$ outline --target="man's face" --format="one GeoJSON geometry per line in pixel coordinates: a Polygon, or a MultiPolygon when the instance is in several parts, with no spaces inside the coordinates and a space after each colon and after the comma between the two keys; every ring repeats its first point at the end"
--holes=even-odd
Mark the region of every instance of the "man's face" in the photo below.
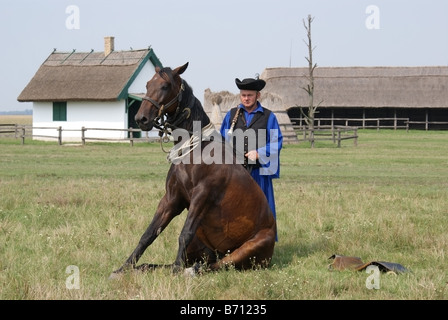
{"type": "Polygon", "coordinates": [[[254,106],[258,98],[260,93],[256,91],[248,90],[240,90],[240,98],[241,102],[245,108],[250,108],[254,106]]]}

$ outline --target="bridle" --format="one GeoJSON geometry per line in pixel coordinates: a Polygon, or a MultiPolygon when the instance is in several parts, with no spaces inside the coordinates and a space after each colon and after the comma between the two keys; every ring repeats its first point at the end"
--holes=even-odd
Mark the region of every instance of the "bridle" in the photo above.
{"type": "Polygon", "coordinates": [[[185,88],[183,79],[179,91],[175,97],[166,104],[160,104],[156,101],[150,97],[146,96],[143,97],[142,100],[146,100],[150,102],[155,106],[158,111],[158,115],[153,121],[156,128],[164,131],[166,127],[172,128],[176,128],[181,122],[190,117],[191,112],[190,108],[185,108],[182,110],[180,110],[180,103],[182,100],[182,96],[185,88]],[[164,117],[164,115],[167,115],[168,109],[177,101],[177,107],[174,115],[170,116],[172,123],[168,122],[164,117]],[[186,115],[182,114],[186,113],[186,115]]]}
{"type": "MultiPolygon", "coordinates": [[[[160,143],[162,150],[166,153],[168,153],[167,159],[172,162],[185,156],[191,152],[200,144],[199,136],[201,139],[210,137],[215,130],[214,125],[210,122],[209,124],[202,128],[200,136],[192,131],[188,131],[190,134],[190,139],[182,143],[179,148],[173,148],[168,151],[164,150],[162,143],[166,143],[170,141],[169,135],[171,134],[173,129],[177,129],[181,123],[190,118],[191,114],[191,109],[194,105],[195,101],[194,97],[191,93],[187,98],[187,101],[184,103],[185,107],[181,108],[181,104],[185,88],[190,89],[182,78],[178,94],[166,104],[162,104],[146,95],[141,99],[149,101],[158,111],[158,115],[153,119],[153,126],[159,129],[160,143]],[[168,114],[169,108],[176,103],[178,103],[174,114],[168,114]]],[[[192,92],[187,90],[187,94],[192,92]]]]}
{"type": "Polygon", "coordinates": [[[150,97],[145,95],[142,99],[151,102],[158,111],[157,117],[153,120],[153,124],[159,131],[159,136],[165,138],[161,140],[169,140],[168,136],[171,132],[168,130],[176,129],[180,123],[189,118],[191,114],[191,108],[185,108],[181,110],[180,106],[181,104],[183,93],[185,89],[184,80],[182,81],[179,91],[175,97],[166,104],[161,104],[155,100],[150,97]],[[177,102],[177,107],[174,114],[168,117],[168,109],[177,102]]]}
{"type": "Polygon", "coordinates": [[[146,100],[151,102],[158,110],[159,111],[158,116],[159,117],[163,115],[165,111],[165,109],[167,109],[172,105],[177,102],[178,102],[179,104],[182,99],[182,94],[184,90],[184,85],[182,80],[181,86],[177,95],[170,101],[165,105],[160,105],[158,102],[151,98],[147,96],[143,96],[142,100],[146,100]]]}

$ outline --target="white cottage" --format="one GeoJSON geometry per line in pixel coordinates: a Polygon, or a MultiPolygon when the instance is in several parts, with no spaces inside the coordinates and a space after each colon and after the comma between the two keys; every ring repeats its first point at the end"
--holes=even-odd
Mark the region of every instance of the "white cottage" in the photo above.
{"type": "MultiPolygon", "coordinates": [[[[139,50],[121,51],[114,51],[114,37],[104,37],[105,52],[75,52],[61,52],[53,51],[43,63],[34,76],[18,97],[18,101],[25,102],[33,102],[33,127],[62,127],[62,139],[72,141],[81,139],[81,127],[96,128],[119,129],[137,128],[134,117],[140,106],[142,96],[144,96],[147,81],[154,75],[156,65],[162,68],[162,64],[151,48],[139,50]]],[[[126,138],[129,134],[124,131],[91,130],[86,132],[86,137],[118,139],[126,138]]],[[[33,136],[44,136],[55,135],[55,129],[33,129],[33,136]]]]}

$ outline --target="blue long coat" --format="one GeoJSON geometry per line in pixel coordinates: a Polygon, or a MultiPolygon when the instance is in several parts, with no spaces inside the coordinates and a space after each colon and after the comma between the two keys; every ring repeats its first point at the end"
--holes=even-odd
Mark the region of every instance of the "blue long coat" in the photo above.
{"type": "MultiPolygon", "coordinates": [[[[267,120],[266,135],[266,145],[256,150],[260,157],[259,161],[262,167],[254,168],[250,173],[251,175],[261,188],[265,194],[275,219],[276,219],[276,210],[273,185],[272,180],[280,177],[280,152],[282,148],[283,137],[276,117],[274,113],[270,112],[267,120]]],[[[264,109],[266,109],[257,101],[257,108],[249,114],[241,103],[237,108],[241,108],[243,112],[247,127],[250,127],[250,123],[253,117],[257,113],[265,114],[264,109]]],[[[229,110],[224,118],[221,127],[220,132],[224,139],[229,140],[228,129],[229,131],[232,122],[231,113],[229,110]]],[[[276,242],[278,239],[276,234],[276,236],[276,242]]]]}

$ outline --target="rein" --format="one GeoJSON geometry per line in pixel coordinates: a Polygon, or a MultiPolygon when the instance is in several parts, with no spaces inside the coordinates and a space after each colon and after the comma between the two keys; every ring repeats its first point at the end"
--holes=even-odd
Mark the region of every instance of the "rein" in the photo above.
{"type": "Polygon", "coordinates": [[[179,161],[185,157],[189,154],[200,145],[200,142],[209,140],[212,135],[217,132],[214,126],[211,122],[209,124],[202,128],[200,135],[196,134],[193,134],[190,139],[186,141],[180,146],[175,146],[168,152],[167,159],[170,163],[175,163],[173,162],[179,161]]]}

